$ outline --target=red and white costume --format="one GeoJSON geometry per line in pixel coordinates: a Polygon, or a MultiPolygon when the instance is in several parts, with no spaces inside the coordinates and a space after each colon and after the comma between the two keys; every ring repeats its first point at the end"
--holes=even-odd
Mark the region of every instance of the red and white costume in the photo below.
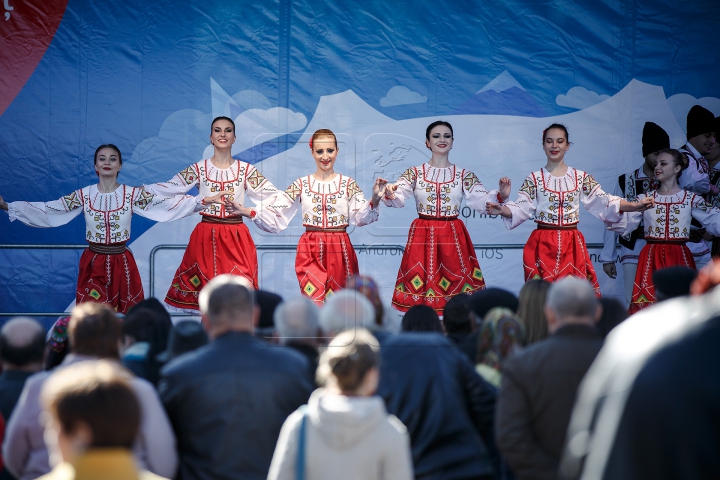
{"type": "Polygon", "coordinates": [[[57,200],[49,202],[8,202],[8,212],[11,221],[18,220],[27,225],[35,227],[54,227],[66,224],[82,212],[86,223],[86,238],[90,246],[81,255],[75,303],[92,302],[108,304],[121,313],[126,313],[129,308],[145,298],[139,273],[132,253],[124,247],[130,238],[131,218],[134,213],[156,221],[169,221],[193,214],[202,207],[200,198],[187,196],[159,197],[140,187],[121,185],[112,193],[101,193],[96,184],[78,190],[57,200]]]}
{"type": "Polygon", "coordinates": [[[578,229],[580,203],[584,206],[588,212],[607,223],[615,223],[621,221],[620,204],[621,198],[605,193],[590,174],[568,166],[566,174],[560,177],[553,176],[544,168],[527,176],[520,189],[518,199],[505,205],[512,211],[512,217],[503,219],[507,228],[512,229],[534,216],[538,229],[532,232],[523,250],[523,261],[525,281],[533,279],[542,279],[552,282],[567,276],[574,276],[589,280],[599,296],[599,287],[595,271],[588,253],[583,235],[578,229]]]}
{"type": "MultiPolygon", "coordinates": [[[[214,277],[221,274],[231,274],[245,277],[257,290],[258,286],[258,268],[256,248],[247,226],[243,224],[242,217],[230,215],[222,204],[209,204],[200,212],[202,220],[193,231],[181,263],[173,279],[165,300],[168,305],[179,309],[198,310],[198,296],[201,289],[214,277]]],[[[242,205],[246,196],[256,204],[270,200],[279,192],[253,165],[237,160],[230,167],[222,169],[215,167],[209,158],[185,168],[167,182],[145,186],[149,190],[164,196],[171,196],[186,192],[194,187],[198,188],[200,198],[210,197],[227,190],[234,192],[231,199],[242,205]]]]}
{"type": "Polygon", "coordinates": [[[696,266],[691,252],[686,245],[690,235],[692,217],[698,220],[711,235],[720,236],[720,209],[710,206],[701,196],[688,191],[683,190],[673,195],[662,195],[654,191],[638,196],[638,200],[648,197],[654,198],[655,203],[654,207],[644,212],[628,212],[625,222],[612,227],[622,234],[627,234],[636,228],[642,222],[644,226],[644,233],[647,243],[640,254],[629,313],[634,313],[655,303],[656,298],[652,275],[655,270],[672,266],[683,265],[694,269],[696,266]]]}
{"type": "Polygon", "coordinates": [[[346,229],[350,225],[362,226],[376,221],[379,216],[378,208],[372,208],[371,203],[365,199],[362,191],[351,177],[337,174],[330,181],[319,181],[311,175],[297,179],[285,192],[278,195],[275,202],[267,208],[254,209],[256,226],[268,232],[277,233],[285,229],[300,207],[302,211],[302,222],[307,231],[300,237],[297,249],[295,269],[302,293],[317,303],[322,303],[327,295],[345,287],[347,278],[359,272],[357,258],[346,229]]]}
{"type": "Polygon", "coordinates": [[[426,163],[420,166],[407,169],[396,182],[395,199],[383,199],[388,206],[404,207],[406,199],[414,197],[419,218],[415,219],[411,224],[407,243],[398,273],[392,300],[393,307],[401,311],[406,311],[412,306],[422,304],[430,306],[441,314],[449,298],[462,293],[469,293],[485,288],[485,281],[476,256],[472,241],[463,222],[458,219],[463,198],[467,205],[481,213],[485,213],[486,201],[497,201],[497,191],[488,192],[475,174],[454,165],[444,168],[437,168],[426,163]]]}

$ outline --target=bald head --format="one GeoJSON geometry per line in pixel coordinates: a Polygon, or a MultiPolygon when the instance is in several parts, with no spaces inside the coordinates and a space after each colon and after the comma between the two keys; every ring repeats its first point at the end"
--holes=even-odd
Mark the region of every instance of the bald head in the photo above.
{"type": "Polygon", "coordinates": [[[5,369],[20,369],[33,371],[38,370],[42,367],[45,341],[45,331],[41,324],[33,319],[25,317],[17,317],[7,322],[0,330],[0,355],[5,369]]]}
{"type": "Polygon", "coordinates": [[[602,308],[593,288],[588,281],[573,277],[566,277],[552,284],[548,292],[545,308],[549,329],[552,333],[562,326],[570,323],[594,325],[602,312],[602,308]]]}
{"type": "Polygon", "coordinates": [[[208,283],[199,294],[199,306],[202,313],[205,326],[211,338],[215,338],[225,332],[230,331],[243,331],[252,333],[260,311],[254,307],[254,291],[251,285],[245,278],[233,275],[226,274],[217,276],[208,283]]]}

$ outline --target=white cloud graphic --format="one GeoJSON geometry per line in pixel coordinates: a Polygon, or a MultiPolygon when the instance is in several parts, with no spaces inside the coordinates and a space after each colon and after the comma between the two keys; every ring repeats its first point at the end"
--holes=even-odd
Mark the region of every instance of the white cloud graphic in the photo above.
{"type": "Polygon", "coordinates": [[[388,107],[400,105],[420,103],[424,103],[427,101],[427,97],[420,94],[420,93],[412,91],[406,87],[402,86],[395,86],[388,91],[385,97],[381,98],[379,103],[383,107],[388,107]]]}
{"type": "Polygon", "coordinates": [[[565,95],[561,94],[556,97],[556,103],[559,105],[580,110],[597,104],[609,98],[609,95],[602,95],[579,86],[574,86],[565,95]]]}
{"type": "Polygon", "coordinates": [[[709,110],[716,116],[720,116],[720,99],[713,97],[705,97],[698,99],[688,94],[676,94],[667,99],[668,104],[680,127],[686,132],[686,121],[688,111],[695,105],[700,105],[709,110]]]}

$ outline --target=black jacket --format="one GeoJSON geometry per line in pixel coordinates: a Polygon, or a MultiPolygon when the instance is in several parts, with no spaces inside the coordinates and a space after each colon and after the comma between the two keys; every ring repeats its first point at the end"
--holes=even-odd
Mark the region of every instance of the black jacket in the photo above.
{"type": "Polygon", "coordinates": [[[307,361],[301,354],[282,346],[272,345],[245,333],[231,332],[221,336],[206,346],[177,358],[164,367],[159,385],[159,393],[177,436],[180,465],[177,479],[266,479],[269,467],[281,427],[287,416],[307,401],[313,388],[308,375],[307,361]]]}
{"type": "Polygon", "coordinates": [[[437,333],[404,333],[380,338],[381,354],[382,359],[378,392],[385,400],[388,412],[398,417],[406,426],[410,435],[415,475],[434,479],[474,478],[494,475],[496,460],[492,443],[493,414],[495,399],[494,391],[477,374],[468,359],[451,341],[437,333]]]}

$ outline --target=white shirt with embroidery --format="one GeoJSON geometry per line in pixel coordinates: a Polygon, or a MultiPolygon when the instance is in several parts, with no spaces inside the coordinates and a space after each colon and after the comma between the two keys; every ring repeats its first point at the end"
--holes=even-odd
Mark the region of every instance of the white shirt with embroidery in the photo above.
{"type": "Polygon", "coordinates": [[[605,193],[589,173],[568,166],[566,174],[560,177],[554,176],[544,168],[527,176],[520,189],[517,200],[505,204],[512,212],[512,218],[503,218],[506,228],[513,229],[532,217],[540,224],[551,226],[563,227],[576,225],[579,221],[579,209],[581,203],[588,212],[607,223],[614,223],[623,219],[620,209],[621,198],[605,193]]]}
{"type": "Polygon", "coordinates": [[[11,221],[18,220],[27,225],[35,227],[54,227],[64,225],[83,212],[86,223],[86,240],[93,243],[110,244],[125,242],[130,239],[131,218],[134,213],[156,221],[170,221],[190,215],[202,209],[201,198],[187,195],[164,197],[157,196],[141,187],[121,185],[111,193],[101,193],[95,184],[75,191],[57,200],[48,202],[29,202],[19,201],[8,203],[8,212],[11,221]]]}
{"type": "Polygon", "coordinates": [[[643,221],[645,240],[668,241],[688,241],[690,234],[690,225],[693,217],[698,220],[711,235],[720,236],[720,209],[709,205],[700,195],[684,190],[672,195],[662,195],[655,191],[651,191],[644,195],[638,195],[638,200],[648,197],[654,198],[655,206],[643,212],[625,212],[623,221],[612,226],[612,230],[624,235],[632,232],[643,221]]]}
{"type": "Polygon", "coordinates": [[[379,208],[372,208],[370,202],[364,196],[354,179],[337,173],[330,181],[321,181],[310,175],[298,179],[276,197],[275,202],[265,208],[256,208],[255,224],[260,228],[271,233],[277,233],[285,229],[300,208],[302,209],[302,224],[307,227],[326,229],[342,228],[351,225],[363,226],[376,221],[379,216],[379,208]]]}
{"type": "Polygon", "coordinates": [[[481,213],[486,213],[486,202],[491,201],[497,201],[497,190],[487,191],[481,182],[475,174],[467,170],[458,168],[454,165],[444,168],[433,167],[428,162],[420,166],[407,169],[396,182],[395,199],[383,198],[385,204],[392,207],[404,207],[406,199],[414,197],[418,214],[425,216],[438,217],[455,217],[459,216],[463,198],[469,207],[481,213]]]}
{"type": "MultiPolygon", "coordinates": [[[[272,183],[265,178],[255,167],[245,162],[236,160],[229,168],[217,168],[209,159],[205,159],[184,169],[168,181],[144,186],[146,189],[162,196],[173,196],[178,194],[185,193],[194,187],[198,188],[200,198],[211,197],[222,191],[233,191],[229,199],[243,205],[246,196],[257,205],[271,202],[279,192],[272,183]]],[[[237,215],[228,214],[224,204],[212,204],[204,206],[200,215],[218,218],[237,218],[237,215]]]]}

